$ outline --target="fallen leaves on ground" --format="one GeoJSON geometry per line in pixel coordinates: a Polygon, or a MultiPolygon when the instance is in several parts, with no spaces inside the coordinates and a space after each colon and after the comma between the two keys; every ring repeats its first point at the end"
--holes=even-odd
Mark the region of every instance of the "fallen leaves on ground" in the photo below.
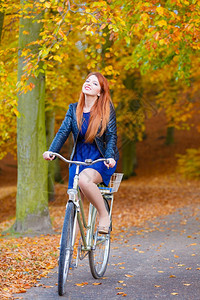
{"type": "MultiPolygon", "coordinates": [[[[185,181],[173,176],[163,177],[157,178],[135,178],[122,182],[120,189],[115,195],[113,210],[113,226],[112,239],[123,238],[123,232],[132,226],[143,227],[146,221],[152,221],[156,217],[167,215],[182,207],[187,206],[193,207],[193,215],[195,213],[199,203],[200,188],[198,182],[194,181],[185,181]]],[[[60,241],[60,234],[48,236],[16,238],[2,237],[0,249],[1,253],[0,268],[0,294],[7,299],[12,299],[12,293],[26,292],[27,289],[36,284],[37,280],[49,273],[49,271],[57,265],[59,239],[60,241]]],[[[54,230],[61,233],[64,218],[66,199],[67,201],[66,189],[66,185],[56,184],[56,200],[50,204],[50,213],[54,230]]],[[[14,215],[9,215],[7,210],[7,219],[5,219],[5,211],[1,216],[5,221],[0,224],[1,231],[10,226],[15,221],[12,219],[8,219],[14,215]]],[[[6,207],[8,198],[9,197],[9,205],[15,207],[15,196],[13,193],[9,196],[5,191],[6,198],[0,200],[2,207],[6,207]]],[[[118,295],[126,296],[127,295],[119,292],[118,295]]],[[[183,217],[183,221],[188,222],[183,217]]],[[[127,277],[132,276],[127,273],[127,277]]]]}
{"type": "Polygon", "coordinates": [[[117,295],[120,295],[125,297],[126,295],[127,297],[127,294],[123,292],[118,292],[117,295]]]}
{"type": "Polygon", "coordinates": [[[77,283],[75,284],[76,286],[81,287],[89,284],[87,283],[89,282],[84,282],[80,283],[77,283]]]}
{"type": "Polygon", "coordinates": [[[32,286],[36,284],[38,279],[47,275],[51,269],[55,267],[57,263],[57,247],[59,243],[59,236],[41,236],[39,237],[26,237],[20,238],[2,239],[0,247],[1,258],[0,265],[0,293],[2,298],[4,297],[8,299],[14,293],[23,293],[32,286]]]}
{"type": "Polygon", "coordinates": [[[200,187],[198,181],[186,181],[174,176],[165,176],[157,178],[135,178],[137,179],[132,178],[124,182],[116,195],[114,204],[113,217],[113,223],[115,231],[121,232],[122,227],[125,229],[131,226],[142,226],[147,220],[151,221],[157,217],[171,214],[179,208],[186,206],[194,207],[194,214],[195,212],[195,204],[199,204],[200,187]]]}
{"type": "Polygon", "coordinates": [[[179,294],[177,292],[173,292],[172,294],[171,292],[171,295],[175,295],[174,296],[179,294]]]}

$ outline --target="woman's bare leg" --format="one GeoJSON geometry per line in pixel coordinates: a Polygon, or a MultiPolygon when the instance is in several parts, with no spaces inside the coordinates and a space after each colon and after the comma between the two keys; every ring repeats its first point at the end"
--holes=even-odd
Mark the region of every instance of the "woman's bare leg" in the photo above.
{"type": "Polygon", "coordinates": [[[102,182],[102,178],[99,172],[91,168],[89,168],[84,170],[80,173],[79,180],[79,186],[84,195],[88,200],[91,203],[95,206],[99,214],[99,226],[109,226],[110,222],[110,221],[107,210],[106,210],[103,197],[102,197],[101,193],[96,184],[100,183],[102,182]]]}

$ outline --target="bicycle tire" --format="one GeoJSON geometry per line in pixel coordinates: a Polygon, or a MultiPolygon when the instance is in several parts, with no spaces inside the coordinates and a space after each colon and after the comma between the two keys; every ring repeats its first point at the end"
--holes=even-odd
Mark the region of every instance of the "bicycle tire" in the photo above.
{"type": "Polygon", "coordinates": [[[65,286],[67,279],[69,271],[71,259],[72,259],[73,251],[72,238],[74,222],[74,215],[75,213],[74,206],[73,202],[68,202],[67,208],[66,209],[65,216],[61,238],[60,249],[59,263],[58,272],[58,293],[60,296],[64,295],[65,291],[65,286]]]}
{"type": "MultiPolygon", "coordinates": [[[[94,219],[94,224],[92,224],[92,235],[93,243],[95,243],[95,237],[96,239],[96,246],[92,247],[92,248],[89,252],[89,264],[92,276],[96,279],[101,278],[104,274],[106,270],[109,258],[110,248],[110,232],[107,234],[97,235],[97,213],[94,219]],[[97,237],[94,236],[98,235],[97,236],[97,237]]],[[[108,212],[108,214],[110,210],[108,202],[105,198],[104,201],[106,208],[108,212]]]]}

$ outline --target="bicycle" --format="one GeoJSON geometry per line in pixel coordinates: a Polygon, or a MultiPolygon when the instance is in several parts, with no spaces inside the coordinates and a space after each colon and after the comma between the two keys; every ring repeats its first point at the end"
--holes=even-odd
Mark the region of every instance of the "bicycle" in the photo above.
{"type": "MultiPolygon", "coordinates": [[[[51,152],[52,157],[54,155],[69,164],[76,164],[76,170],[73,184],[73,188],[68,190],[69,199],[66,208],[60,244],[60,249],[58,273],[58,293],[61,297],[65,292],[65,284],[67,280],[69,269],[77,268],[79,259],[81,260],[88,255],[89,257],[89,264],[92,275],[95,279],[101,278],[104,274],[106,270],[108,262],[110,249],[110,232],[112,229],[112,220],[110,224],[110,229],[108,234],[99,234],[97,228],[97,209],[91,204],[89,205],[88,222],[86,222],[86,219],[78,185],[79,175],[79,169],[80,165],[85,165],[89,166],[101,161],[108,161],[103,158],[93,161],[88,159],[84,162],[67,160],[61,155],[57,153],[51,152]],[[75,263],[73,263],[73,256],[76,234],[76,228],[78,222],[81,237],[79,243],[75,263]],[[86,230],[86,235],[84,230],[84,229],[86,230]]],[[[105,205],[111,219],[113,203],[114,198],[113,193],[117,191],[123,176],[121,173],[114,173],[111,178],[109,188],[102,185],[98,185],[104,200],[105,205]]]]}

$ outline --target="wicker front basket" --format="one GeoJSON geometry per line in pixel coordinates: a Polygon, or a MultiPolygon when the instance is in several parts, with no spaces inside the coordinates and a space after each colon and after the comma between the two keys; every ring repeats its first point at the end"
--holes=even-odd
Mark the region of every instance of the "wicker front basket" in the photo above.
{"type": "Polygon", "coordinates": [[[123,173],[114,173],[111,177],[110,183],[109,183],[108,187],[107,187],[100,185],[99,186],[100,191],[101,189],[101,193],[106,194],[104,193],[109,194],[115,192],[117,192],[121,181],[123,176],[123,173]]]}
{"type": "Polygon", "coordinates": [[[111,177],[110,183],[109,184],[109,188],[112,188],[112,192],[117,192],[120,185],[121,181],[123,177],[123,173],[114,173],[111,177]]]}

